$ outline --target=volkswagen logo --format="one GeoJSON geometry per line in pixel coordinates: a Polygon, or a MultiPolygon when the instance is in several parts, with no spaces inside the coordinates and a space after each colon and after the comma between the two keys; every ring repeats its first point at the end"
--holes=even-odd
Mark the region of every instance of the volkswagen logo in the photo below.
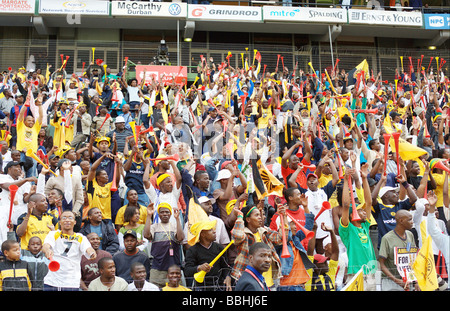
{"type": "Polygon", "coordinates": [[[170,14],[173,15],[179,15],[181,12],[181,7],[180,5],[176,3],[172,3],[169,7],[169,9],[168,9],[170,14]]]}

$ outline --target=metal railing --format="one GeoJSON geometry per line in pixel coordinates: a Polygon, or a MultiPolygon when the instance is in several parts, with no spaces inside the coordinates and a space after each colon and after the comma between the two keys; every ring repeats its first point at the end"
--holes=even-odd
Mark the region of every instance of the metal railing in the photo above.
{"type": "MultiPolygon", "coordinates": [[[[196,67],[199,63],[202,55],[207,59],[213,57],[215,63],[219,64],[225,60],[229,51],[233,55],[230,60],[230,65],[235,68],[243,68],[241,53],[245,53],[251,65],[253,58],[253,54],[255,49],[262,54],[262,64],[267,65],[266,72],[273,72],[277,65],[277,55],[281,55],[283,59],[283,65],[292,71],[295,65],[306,72],[310,70],[308,63],[312,63],[316,71],[323,72],[327,67],[329,72],[335,66],[338,59],[338,68],[350,71],[366,58],[369,67],[375,76],[381,71],[383,80],[393,81],[396,69],[401,70],[401,61],[399,57],[403,57],[404,71],[409,72],[411,58],[414,71],[420,70],[418,62],[422,59],[422,67],[436,69],[437,65],[435,58],[448,58],[448,45],[436,50],[379,46],[375,46],[375,43],[362,46],[340,44],[339,42],[334,43],[332,49],[328,43],[296,46],[293,41],[284,44],[240,43],[180,42],[180,54],[177,53],[177,42],[166,42],[169,49],[169,58],[173,65],[187,66],[191,81],[196,73],[196,67]]],[[[4,71],[10,67],[14,70],[26,65],[30,55],[34,55],[36,68],[46,71],[47,64],[52,65],[51,72],[62,65],[60,54],[70,57],[66,69],[68,75],[74,73],[81,74],[87,67],[92,58],[91,46],[96,46],[95,57],[104,60],[113,73],[122,72],[123,60],[125,56],[129,57],[130,63],[148,65],[157,54],[157,49],[159,42],[133,42],[129,41],[115,42],[67,42],[59,40],[39,40],[35,39],[13,40],[0,40],[0,70],[4,71]]],[[[443,66],[444,73],[448,75],[449,61],[443,66]]],[[[132,76],[134,69],[132,65],[129,72],[132,76]]],[[[279,61],[280,70],[282,65],[279,61]]]]}

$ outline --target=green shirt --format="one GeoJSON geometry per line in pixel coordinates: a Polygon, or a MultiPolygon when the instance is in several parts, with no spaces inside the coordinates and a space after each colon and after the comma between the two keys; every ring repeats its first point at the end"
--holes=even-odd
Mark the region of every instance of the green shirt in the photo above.
{"type": "Polygon", "coordinates": [[[377,260],[369,232],[370,222],[365,222],[361,224],[361,228],[359,228],[350,223],[345,228],[340,222],[339,231],[339,236],[347,249],[348,259],[348,273],[353,274],[357,273],[364,266],[364,274],[376,273],[377,269],[377,260]]]}

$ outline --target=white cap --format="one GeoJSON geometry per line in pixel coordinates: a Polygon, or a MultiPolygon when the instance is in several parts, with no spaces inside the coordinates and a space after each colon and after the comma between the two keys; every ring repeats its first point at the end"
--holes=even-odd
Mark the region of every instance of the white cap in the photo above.
{"type": "Polygon", "coordinates": [[[125,119],[121,116],[117,116],[115,120],[115,123],[125,123],[125,119]]]}
{"type": "Polygon", "coordinates": [[[398,188],[396,187],[384,186],[386,187],[382,187],[379,192],[379,196],[380,198],[389,191],[397,191],[398,188]]]}
{"type": "Polygon", "coordinates": [[[223,179],[227,179],[231,177],[231,172],[227,169],[223,169],[219,171],[218,175],[216,180],[218,181],[223,179]]]}
{"type": "Polygon", "coordinates": [[[201,204],[209,201],[213,204],[215,203],[215,199],[214,198],[210,198],[206,196],[203,196],[199,198],[198,201],[201,204]]]}

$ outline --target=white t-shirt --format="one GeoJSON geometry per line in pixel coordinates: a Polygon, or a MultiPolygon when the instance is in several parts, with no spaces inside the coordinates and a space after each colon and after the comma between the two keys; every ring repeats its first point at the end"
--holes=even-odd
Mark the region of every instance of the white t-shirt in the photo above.
{"type": "MultiPolygon", "coordinates": [[[[156,214],[156,210],[159,204],[163,202],[170,204],[173,210],[178,208],[178,203],[180,196],[181,191],[181,187],[177,188],[176,184],[174,184],[172,192],[168,193],[163,193],[159,190],[155,189],[151,183],[149,188],[144,190],[145,191],[150,200],[150,201],[154,203],[155,212],[155,216],[154,223],[159,222],[159,218],[156,214]]],[[[176,225],[176,220],[172,213],[170,220],[170,222],[176,225]]]]}
{"type": "MultiPolygon", "coordinates": [[[[142,291],[160,291],[159,287],[155,285],[154,284],[147,281],[146,280],[142,289],[142,291]]],[[[138,289],[136,287],[134,282],[128,284],[128,291],[138,291],[138,289]]]]}
{"type": "MultiPolygon", "coordinates": [[[[216,221],[216,225],[215,229],[216,233],[216,238],[215,242],[219,244],[225,245],[230,243],[230,238],[227,231],[224,223],[223,220],[212,215],[208,216],[211,221],[217,220],[216,221]]],[[[185,225],[184,230],[184,235],[185,237],[183,241],[183,245],[188,243],[187,238],[188,240],[188,225],[185,225]]]]}
{"type": "Polygon", "coordinates": [[[139,88],[137,87],[128,86],[127,90],[129,94],[129,102],[140,102],[139,92],[139,88]]]}
{"type": "Polygon", "coordinates": [[[7,167],[6,166],[10,161],[12,161],[11,155],[11,151],[10,150],[6,150],[8,151],[4,154],[2,154],[3,167],[7,167]]]}
{"type": "Polygon", "coordinates": [[[72,288],[79,288],[81,276],[81,260],[83,255],[89,258],[89,256],[86,251],[91,245],[87,238],[83,235],[79,233],[69,236],[64,234],[59,230],[49,232],[49,233],[44,240],[44,244],[49,244],[53,249],[54,255],[53,260],[59,262],[60,266],[59,270],[55,272],[49,271],[47,275],[44,278],[44,284],[55,287],[72,288]]]}
{"type": "MultiPolygon", "coordinates": [[[[20,215],[27,212],[27,204],[23,200],[23,195],[30,192],[31,186],[31,182],[26,182],[19,188],[15,196],[14,200],[18,204],[14,204],[12,213],[11,220],[14,225],[17,225],[17,220],[20,215]]],[[[0,194],[0,205],[6,207],[1,209],[0,214],[0,219],[8,219],[9,215],[10,199],[10,192],[7,190],[3,190],[0,194]]],[[[0,174],[0,184],[15,182],[19,181],[14,179],[10,175],[6,174],[0,174]]]]}

